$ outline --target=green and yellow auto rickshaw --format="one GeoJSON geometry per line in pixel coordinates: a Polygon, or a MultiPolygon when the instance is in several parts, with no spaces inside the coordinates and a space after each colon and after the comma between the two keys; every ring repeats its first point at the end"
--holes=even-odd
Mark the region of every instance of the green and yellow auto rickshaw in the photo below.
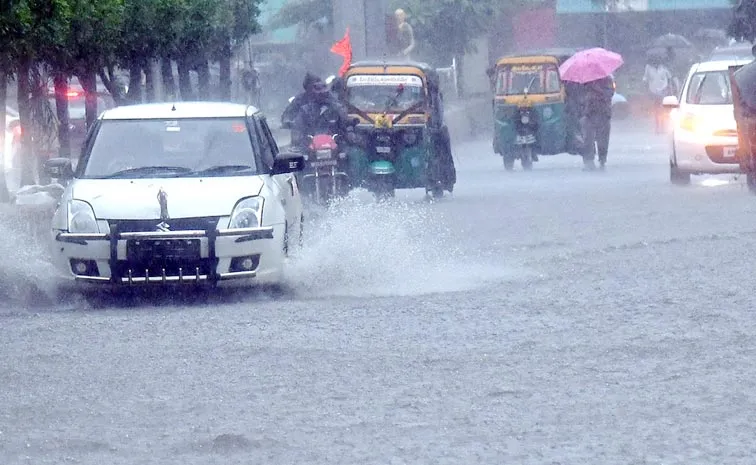
{"type": "Polygon", "coordinates": [[[519,159],[524,170],[532,170],[532,163],[538,160],[539,155],[552,155],[567,152],[574,152],[570,135],[575,133],[577,122],[577,109],[568,95],[568,90],[559,73],[559,65],[573,54],[571,50],[534,52],[530,54],[507,56],[498,60],[495,71],[495,92],[493,108],[494,124],[493,148],[495,153],[502,156],[504,165],[507,170],[513,170],[515,161],[519,159]]]}
{"type": "Polygon", "coordinates": [[[393,196],[396,189],[424,188],[427,194],[436,197],[442,196],[444,191],[452,192],[456,179],[448,128],[444,124],[442,98],[439,86],[439,78],[436,70],[423,63],[391,61],[364,61],[351,64],[344,77],[349,117],[359,119],[348,151],[352,184],[366,188],[380,198],[393,196]]]}

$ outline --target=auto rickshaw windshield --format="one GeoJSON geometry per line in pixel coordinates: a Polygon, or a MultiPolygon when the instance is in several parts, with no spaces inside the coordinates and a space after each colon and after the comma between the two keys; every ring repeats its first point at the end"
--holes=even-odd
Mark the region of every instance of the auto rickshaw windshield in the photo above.
{"type": "Polygon", "coordinates": [[[536,64],[510,65],[500,66],[497,73],[496,90],[496,95],[519,95],[527,93],[541,94],[548,93],[558,93],[561,89],[561,84],[558,69],[553,63],[545,63],[543,64],[536,64]]]}
{"type": "MultiPolygon", "coordinates": [[[[349,79],[347,83],[347,94],[349,103],[364,112],[404,111],[415,105],[424,101],[425,92],[421,80],[410,79],[398,82],[393,79],[380,80],[377,76],[373,79],[349,79]]],[[[352,76],[356,78],[362,78],[365,76],[352,76]]]]}

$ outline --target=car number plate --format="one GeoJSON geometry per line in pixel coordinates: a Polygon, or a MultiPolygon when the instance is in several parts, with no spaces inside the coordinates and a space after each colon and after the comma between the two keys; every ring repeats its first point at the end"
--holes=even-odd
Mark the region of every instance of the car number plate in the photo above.
{"type": "Polygon", "coordinates": [[[383,146],[377,146],[376,148],[376,152],[378,153],[385,154],[391,153],[391,147],[383,146]]]}
{"type": "Polygon", "coordinates": [[[737,147],[724,147],[723,150],[723,157],[725,158],[732,159],[736,157],[737,147]]]}
{"type": "Polygon", "coordinates": [[[336,166],[337,164],[337,160],[333,160],[314,161],[310,163],[310,166],[314,168],[332,166],[336,166]]]}
{"type": "Polygon", "coordinates": [[[127,242],[127,257],[129,261],[136,261],[138,262],[145,261],[187,259],[200,258],[201,243],[199,239],[135,239],[127,242]]]}

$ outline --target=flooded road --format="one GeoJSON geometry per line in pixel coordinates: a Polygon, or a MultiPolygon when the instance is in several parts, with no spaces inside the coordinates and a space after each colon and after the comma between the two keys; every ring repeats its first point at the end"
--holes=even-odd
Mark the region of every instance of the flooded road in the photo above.
{"type": "Polygon", "coordinates": [[[37,244],[22,234],[28,227],[5,221],[0,315],[0,464],[236,464],[263,463],[416,464],[508,463],[531,464],[747,464],[752,460],[756,326],[748,251],[756,247],[756,200],[739,180],[729,176],[695,178],[692,186],[681,188],[668,183],[667,139],[629,121],[616,123],[606,172],[582,172],[580,158],[565,155],[541,158],[532,172],[506,172],[488,140],[457,145],[458,183],[454,195],[429,205],[420,191],[398,193],[396,202],[378,206],[359,192],[309,227],[306,247],[292,263],[284,291],[196,293],[88,299],[59,288],[37,244]]]}

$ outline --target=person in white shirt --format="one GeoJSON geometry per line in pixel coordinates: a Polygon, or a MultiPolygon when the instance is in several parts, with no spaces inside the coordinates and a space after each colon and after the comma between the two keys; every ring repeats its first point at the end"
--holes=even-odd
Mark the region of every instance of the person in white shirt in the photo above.
{"type": "Polygon", "coordinates": [[[674,80],[672,75],[668,68],[658,60],[657,62],[651,62],[646,65],[643,80],[646,84],[654,102],[654,109],[656,128],[657,133],[662,132],[664,127],[664,118],[665,114],[663,110],[662,103],[664,97],[674,94],[674,80]]]}

